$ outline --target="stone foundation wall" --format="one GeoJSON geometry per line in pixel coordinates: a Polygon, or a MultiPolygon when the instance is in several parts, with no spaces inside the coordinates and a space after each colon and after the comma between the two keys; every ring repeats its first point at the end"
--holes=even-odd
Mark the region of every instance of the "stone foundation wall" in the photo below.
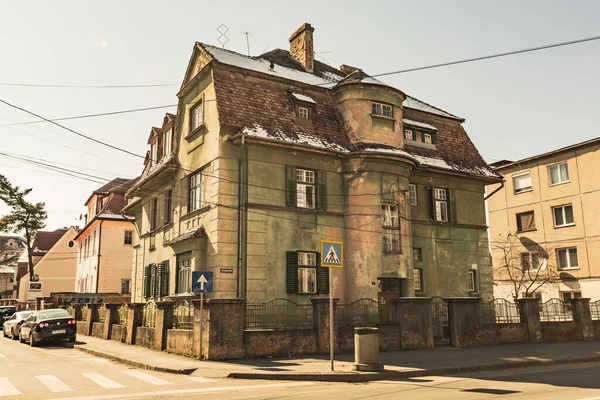
{"type": "Polygon", "coordinates": [[[86,329],[87,326],[85,321],[77,321],[77,334],[80,335],[85,335],[87,334],[86,329]]]}
{"type": "Polygon", "coordinates": [[[110,339],[113,340],[120,342],[125,342],[126,334],[126,326],[122,325],[115,324],[111,326],[111,330],[110,339]]]}
{"type": "Polygon", "coordinates": [[[489,345],[514,344],[523,343],[528,343],[528,333],[526,324],[522,323],[508,323],[504,324],[482,324],[479,330],[478,330],[476,338],[478,345],[484,346],[489,345]]]}
{"type": "Polygon", "coordinates": [[[244,344],[246,357],[250,358],[271,356],[276,357],[285,357],[295,355],[300,355],[313,354],[317,353],[317,336],[314,329],[296,329],[294,330],[248,330],[244,331],[244,344]]]}
{"type": "Polygon", "coordinates": [[[557,342],[578,341],[582,340],[581,330],[579,329],[577,324],[573,321],[564,321],[560,322],[542,322],[541,327],[542,337],[544,342],[557,342]]]}
{"type": "Polygon", "coordinates": [[[99,338],[103,338],[104,327],[104,323],[98,322],[94,322],[92,326],[92,332],[91,336],[99,338]]]}
{"type": "Polygon", "coordinates": [[[169,329],[166,335],[166,350],[171,351],[169,352],[185,355],[194,355],[193,344],[193,330],[169,329]]]}
{"type": "Polygon", "coordinates": [[[142,347],[153,348],[155,339],[154,336],[155,331],[154,328],[142,327],[141,326],[136,328],[135,340],[134,344],[142,347]]]}

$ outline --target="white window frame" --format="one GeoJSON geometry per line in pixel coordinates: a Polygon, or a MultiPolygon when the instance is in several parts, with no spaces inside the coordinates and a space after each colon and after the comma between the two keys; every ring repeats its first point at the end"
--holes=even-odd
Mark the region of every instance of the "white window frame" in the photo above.
{"type": "Polygon", "coordinates": [[[399,228],[400,224],[399,217],[400,217],[398,204],[381,204],[381,216],[383,232],[383,253],[401,253],[400,238],[400,232],[399,228]]]}
{"type": "Polygon", "coordinates": [[[518,194],[531,191],[533,190],[533,187],[531,177],[531,173],[532,172],[529,171],[517,174],[516,174],[512,176],[513,186],[513,192],[514,194],[518,194]],[[521,178],[525,176],[528,175],[529,177],[530,182],[530,186],[522,187],[524,188],[517,189],[515,182],[515,178],[521,178]]]}
{"type": "Polygon", "coordinates": [[[371,111],[372,115],[385,116],[383,117],[393,118],[393,108],[391,105],[383,103],[373,102],[372,103],[372,109],[371,111]]]}
{"type": "Polygon", "coordinates": [[[566,205],[556,206],[552,207],[552,212],[554,224],[554,228],[561,227],[575,226],[574,219],[574,210],[572,204],[564,204],[566,205]],[[561,209],[561,213],[563,221],[563,223],[562,224],[558,224],[556,220],[556,215],[554,210],[561,209]],[[571,207],[571,213],[573,217],[573,222],[567,222],[566,213],[566,209],[567,207],[571,207]]]}
{"type": "Polygon", "coordinates": [[[469,292],[475,292],[477,291],[476,278],[476,271],[474,270],[468,270],[468,286],[469,292]]]}
{"type": "Polygon", "coordinates": [[[521,265],[523,272],[529,271],[536,272],[537,272],[544,263],[544,259],[540,254],[533,252],[522,252],[521,254],[520,252],[521,260],[521,265]],[[523,264],[523,256],[526,255],[527,253],[527,269],[523,267],[525,267],[523,264]],[[534,263],[534,255],[537,255],[537,263],[534,263]]]}
{"type": "Polygon", "coordinates": [[[172,151],[172,144],[173,128],[171,127],[164,133],[163,146],[163,158],[165,158],[169,157],[172,151]]]}
{"type": "Polygon", "coordinates": [[[424,143],[433,144],[433,138],[432,134],[423,132],[423,141],[424,143]]]}
{"type": "Polygon", "coordinates": [[[313,252],[298,252],[298,267],[297,271],[298,285],[298,294],[317,294],[317,278],[318,280],[317,271],[317,254],[313,252]]]}
{"type": "Polygon", "coordinates": [[[296,207],[303,208],[316,209],[316,187],[315,183],[316,175],[315,171],[304,169],[296,169],[296,207]]]}
{"type": "Polygon", "coordinates": [[[298,115],[300,118],[307,119],[309,118],[309,109],[306,107],[299,106],[298,109],[298,115]]]}
{"type": "Polygon", "coordinates": [[[565,163],[561,163],[553,165],[548,167],[548,171],[549,179],[550,186],[554,186],[562,184],[569,183],[570,181],[570,176],[569,172],[568,163],[564,162],[565,163]],[[556,169],[557,173],[558,181],[556,182],[552,182],[552,169],[556,169]],[[564,167],[564,172],[566,173],[566,177],[564,181],[562,175],[563,170],[562,167],[564,167]]]}
{"type": "Polygon", "coordinates": [[[407,129],[405,129],[404,134],[404,139],[407,140],[412,140],[414,141],[415,139],[413,130],[407,129]],[[410,135],[410,137],[406,137],[409,135],[410,135]]]}
{"type": "Polygon", "coordinates": [[[409,197],[410,205],[416,206],[418,203],[417,193],[416,186],[415,184],[409,184],[409,197]]]}
{"type": "Polygon", "coordinates": [[[197,129],[203,124],[204,120],[204,110],[203,106],[204,102],[201,100],[190,108],[190,132],[194,132],[197,129]]]}
{"type": "Polygon", "coordinates": [[[440,222],[448,222],[449,216],[447,189],[445,188],[440,188],[434,187],[435,213],[436,220],[440,222]]]}
{"type": "Polygon", "coordinates": [[[571,247],[567,248],[556,249],[556,253],[557,261],[558,268],[557,269],[562,271],[565,270],[575,270],[580,269],[578,251],[577,247],[571,247]],[[568,266],[562,267],[560,261],[560,252],[565,252],[565,258],[568,266]],[[574,249],[575,257],[578,265],[572,265],[573,260],[571,260],[571,255],[574,249]]]}
{"type": "Polygon", "coordinates": [[[381,210],[382,228],[399,228],[399,210],[397,204],[381,204],[381,210]]]}
{"type": "Polygon", "coordinates": [[[198,209],[202,208],[204,200],[204,170],[191,174],[189,180],[189,208],[188,212],[194,211],[198,209]]]}
{"type": "Polygon", "coordinates": [[[158,153],[158,143],[156,142],[152,144],[151,145],[150,158],[150,162],[151,166],[153,166],[157,163],[158,153]]]}
{"type": "Polygon", "coordinates": [[[184,253],[178,254],[176,259],[177,265],[176,269],[177,273],[176,280],[177,278],[177,285],[176,289],[178,294],[187,293],[191,293],[192,289],[192,282],[191,278],[192,272],[192,264],[193,258],[191,252],[184,253]]]}

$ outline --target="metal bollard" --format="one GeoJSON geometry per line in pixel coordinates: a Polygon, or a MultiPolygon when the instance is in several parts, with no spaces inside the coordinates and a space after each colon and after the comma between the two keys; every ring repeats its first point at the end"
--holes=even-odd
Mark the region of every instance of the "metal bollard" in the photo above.
{"type": "Polygon", "coordinates": [[[379,339],[378,328],[370,328],[362,327],[360,328],[355,328],[355,361],[353,365],[353,370],[355,371],[376,372],[383,371],[384,367],[382,363],[380,363],[379,350],[379,339]]]}

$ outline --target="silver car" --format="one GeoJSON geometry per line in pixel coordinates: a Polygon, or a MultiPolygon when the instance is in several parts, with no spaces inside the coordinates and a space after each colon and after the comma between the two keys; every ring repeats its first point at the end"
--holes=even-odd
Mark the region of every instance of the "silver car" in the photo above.
{"type": "Polygon", "coordinates": [[[4,322],[3,329],[3,336],[7,338],[7,336],[14,340],[18,338],[20,331],[21,327],[24,322],[34,311],[23,311],[21,312],[17,312],[10,317],[9,319],[4,322]]]}

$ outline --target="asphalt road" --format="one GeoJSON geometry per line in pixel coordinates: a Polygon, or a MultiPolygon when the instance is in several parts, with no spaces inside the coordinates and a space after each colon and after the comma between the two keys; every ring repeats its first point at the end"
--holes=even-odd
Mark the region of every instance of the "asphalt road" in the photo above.
{"type": "Polygon", "coordinates": [[[219,379],[209,379],[198,376],[175,375],[136,369],[80,352],[67,343],[43,344],[39,347],[33,348],[9,339],[0,338],[0,399],[145,399],[191,398],[214,399],[346,399],[350,400],[367,399],[481,399],[510,398],[578,400],[600,400],[600,363],[576,364],[547,367],[518,369],[453,376],[416,378],[396,381],[383,381],[360,384],[219,379]]]}

